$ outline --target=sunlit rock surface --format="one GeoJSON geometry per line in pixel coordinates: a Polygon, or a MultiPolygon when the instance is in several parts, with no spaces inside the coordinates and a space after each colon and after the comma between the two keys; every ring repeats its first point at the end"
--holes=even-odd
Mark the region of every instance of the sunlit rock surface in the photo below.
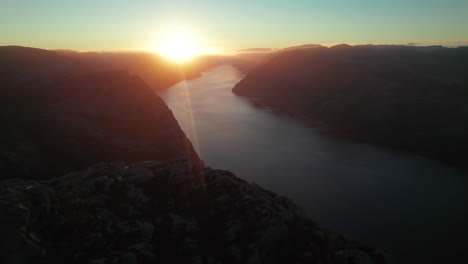
{"type": "Polygon", "coordinates": [[[13,179],[0,182],[0,263],[18,263],[268,263],[393,263],[392,257],[383,251],[366,247],[322,229],[304,215],[302,211],[287,199],[238,178],[230,172],[194,166],[189,162],[181,160],[170,162],[151,161],[136,163],[113,163],[101,164],[45,181],[36,181],[13,179]]]}

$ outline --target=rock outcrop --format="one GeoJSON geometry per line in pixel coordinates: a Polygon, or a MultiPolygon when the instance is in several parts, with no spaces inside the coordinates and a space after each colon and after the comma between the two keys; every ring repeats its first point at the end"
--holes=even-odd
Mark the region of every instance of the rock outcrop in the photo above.
{"type": "Polygon", "coordinates": [[[189,162],[180,160],[171,162],[148,161],[137,163],[113,163],[101,164],[45,181],[13,179],[0,182],[0,262],[5,264],[36,263],[119,263],[124,264],[147,263],[353,263],[393,263],[391,257],[383,251],[368,248],[324,230],[304,216],[303,212],[287,199],[238,178],[229,172],[196,166],[189,162]]]}
{"type": "Polygon", "coordinates": [[[311,45],[282,50],[252,71],[234,87],[233,92],[239,95],[254,97],[257,101],[298,117],[320,128],[327,133],[346,138],[402,150],[414,152],[462,166],[466,166],[464,154],[468,149],[467,125],[468,121],[468,80],[465,68],[468,62],[468,47],[455,48],[392,46],[358,46],[340,45],[330,48],[311,45]]]}

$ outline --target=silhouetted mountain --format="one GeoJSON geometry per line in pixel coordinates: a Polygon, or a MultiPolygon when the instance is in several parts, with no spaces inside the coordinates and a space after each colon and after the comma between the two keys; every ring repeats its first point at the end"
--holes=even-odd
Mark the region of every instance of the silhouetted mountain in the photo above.
{"type": "Polygon", "coordinates": [[[42,81],[48,78],[53,78],[57,76],[71,76],[77,74],[86,72],[90,70],[88,66],[79,61],[58,55],[56,52],[41,49],[21,47],[19,46],[0,46],[0,85],[14,85],[28,83],[33,83],[38,81],[42,81]]]}
{"type": "Polygon", "coordinates": [[[194,67],[190,65],[184,65],[172,63],[154,53],[146,52],[78,52],[63,51],[58,51],[61,55],[76,59],[86,65],[95,71],[126,71],[139,76],[152,88],[156,90],[164,89],[182,80],[199,77],[201,71],[205,70],[205,68],[194,67]]]}
{"type": "Polygon", "coordinates": [[[210,68],[224,64],[228,64],[234,66],[239,70],[244,73],[248,73],[249,71],[257,66],[267,58],[272,53],[262,53],[255,52],[251,53],[238,53],[230,55],[215,55],[217,54],[209,55],[204,55],[197,58],[188,66],[197,69],[206,69],[210,68]]]}
{"type": "Polygon", "coordinates": [[[121,163],[101,164],[46,181],[14,180],[0,181],[0,229],[4,243],[0,243],[0,262],[5,264],[30,263],[185,263],[330,263],[381,264],[392,263],[392,257],[383,251],[366,247],[325,230],[304,216],[302,210],[285,198],[246,182],[226,171],[198,167],[184,161],[168,162],[149,161],[135,164],[121,163]]]}
{"type": "Polygon", "coordinates": [[[468,76],[465,71],[468,60],[468,48],[417,47],[399,46],[379,46],[367,45],[359,46],[339,45],[330,48],[315,46],[311,48],[284,50],[272,56],[263,64],[249,73],[233,90],[236,94],[254,97],[263,103],[308,120],[325,131],[336,135],[362,141],[414,152],[466,166],[464,154],[468,149],[468,76]]]}
{"type": "Polygon", "coordinates": [[[258,53],[269,52],[273,52],[277,50],[278,49],[270,48],[249,48],[245,49],[239,50],[236,52],[247,53],[258,53]]]}
{"type": "MultiPolygon", "coordinates": [[[[326,47],[319,44],[306,44],[304,45],[293,46],[285,48],[284,48],[278,51],[278,53],[289,51],[296,50],[308,49],[317,48],[322,48],[326,47]]],[[[342,45],[347,45],[345,44],[344,44],[342,45]]]]}
{"type": "Polygon", "coordinates": [[[153,159],[166,160],[185,158],[199,164],[197,155],[166,104],[139,78],[124,72],[105,72],[83,73],[90,70],[79,62],[44,50],[13,47],[3,47],[0,51],[7,59],[2,61],[1,74],[0,120],[2,127],[0,134],[0,164],[3,171],[2,178],[20,177],[27,178],[33,177],[48,178],[100,162],[119,161],[137,161],[153,159]]]}

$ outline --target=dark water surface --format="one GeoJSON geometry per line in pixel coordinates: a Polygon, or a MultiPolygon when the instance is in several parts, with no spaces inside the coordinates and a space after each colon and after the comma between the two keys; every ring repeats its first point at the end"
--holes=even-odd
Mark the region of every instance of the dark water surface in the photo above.
{"type": "Polygon", "coordinates": [[[393,152],[368,145],[341,141],[319,134],[317,130],[289,117],[280,114],[270,109],[256,107],[249,99],[234,95],[230,90],[244,77],[235,67],[224,65],[208,70],[200,78],[180,83],[159,94],[172,110],[180,125],[192,142],[207,166],[229,170],[239,177],[291,198],[306,210],[310,217],[323,226],[373,246],[387,248],[397,256],[401,263],[430,263],[453,261],[468,250],[462,243],[468,244],[468,212],[467,177],[460,172],[441,163],[412,155],[393,152]]]}

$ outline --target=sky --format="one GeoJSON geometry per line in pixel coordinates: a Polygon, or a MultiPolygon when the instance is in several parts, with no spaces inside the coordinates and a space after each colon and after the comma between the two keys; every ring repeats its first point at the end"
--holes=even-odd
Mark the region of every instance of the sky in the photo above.
{"type": "Polygon", "coordinates": [[[179,0],[144,1],[133,0],[0,0],[0,45],[18,45],[52,49],[71,49],[83,51],[148,49],[157,42],[160,32],[175,26],[187,28],[209,45],[219,50],[230,51],[248,48],[265,47],[279,48],[310,43],[321,44],[346,43],[351,44],[404,44],[408,43],[437,44],[459,44],[468,45],[468,0],[303,0],[193,0],[189,1],[179,0]]]}

